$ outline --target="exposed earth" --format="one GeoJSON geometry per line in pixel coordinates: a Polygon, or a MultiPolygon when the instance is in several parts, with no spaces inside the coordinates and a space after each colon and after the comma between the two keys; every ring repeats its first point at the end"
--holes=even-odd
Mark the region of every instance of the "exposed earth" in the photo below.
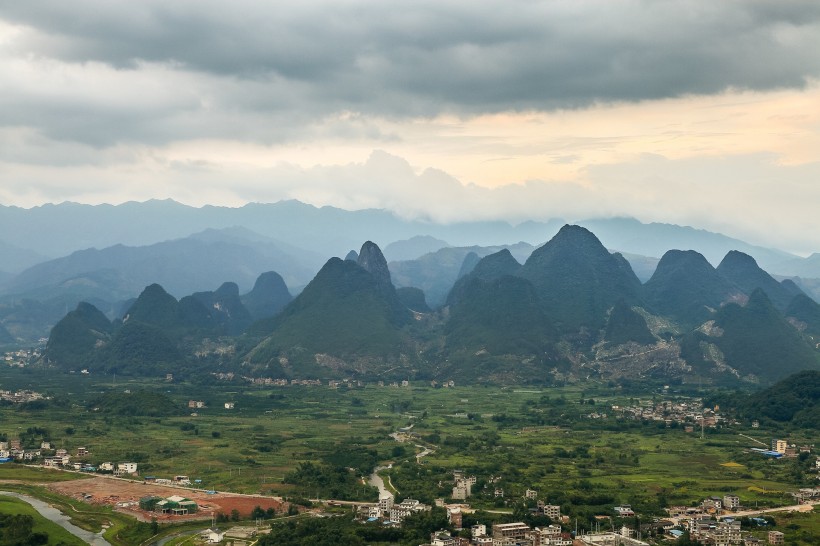
{"type": "Polygon", "coordinates": [[[200,519],[208,519],[221,513],[229,516],[234,508],[246,519],[257,505],[264,510],[272,508],[278,513],[287,510],[288,506],[281,498],[257,495],[248,495],[218,492],[210,495],[205,490],[153,484],[149,482],[135,481],[111,477],[95,477],[88,479],[81,479],[47,484],[48,488],[60,494],[93,504],[112,506],[115,510],[130,514],[144,521],[155,518],[159,521],[170,521],[200,519]],[[154,495],[162,498],[177,495],[194,500],[198,505],[198,513],[180,516],[143,511],[139,507],[139,499],[154,495]]]}

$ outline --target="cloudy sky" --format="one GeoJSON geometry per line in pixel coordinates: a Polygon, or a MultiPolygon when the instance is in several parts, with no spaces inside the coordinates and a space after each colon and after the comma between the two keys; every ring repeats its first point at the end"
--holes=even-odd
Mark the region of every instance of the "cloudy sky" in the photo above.
{"type": "Polygon", "coordinates": [[[328,1],[198,0],[0,0],[0,204],[26,206],[68,200],[91,203],[170,198],[189,204],[237,205],[293,198],[318,205],[388,208],[403,216],[444,221],[495,218],[511,220],[631,215],[643,220],[688,224],[803,253],[820,250],[820,1],[581,0],[553,1],[332,0],[328,1]]]}

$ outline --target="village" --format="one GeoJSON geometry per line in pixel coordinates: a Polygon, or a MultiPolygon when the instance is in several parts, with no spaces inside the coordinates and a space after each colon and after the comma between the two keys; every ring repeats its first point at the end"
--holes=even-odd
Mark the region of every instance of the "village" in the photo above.
{"type": "MultiPolygon", "coordinates": [[[[458,535],[444,529],[431,534],[430,542],[419,546],[643,546],[649,544],[641,540],[642,536],[677,540],[687,533],[691,539],[713,546],[735,546],[764,544],[754,535],[741,529],[741,517],[747,517],[754,527],[766,528],[771,520],[758,516],[778,509],[757,510],[744,506],[739,496],[733,494],[705,497],[698,506],[676,506],[667,508],[668,519],[642,517],[629,505],[612,506],[612,514],[596,516],[597,525],[612,529],[617,521],[622,523],[619,529],[581,534],[569,531],[573,525],[569,517],[561,514],[561,506],[549,504],[539,498],[539,492],[528,488],[523,496],[526,501],[536,501],[530,514],[549,518],[550,524],[532,527],[523,522],[504,523],[489,525],[479,524],[470,526],[470,538],[461,537],[463,515],[476,513],[466,501],[472,494],[472,489],[478,482],[477,477],[456,469],[453,473],[452,499],[457,503],[448,503],[443,499],[436,499],[436,506],[446,509],[449,524],[458,535]],[[628,522],[636,522],[631,527],[628,522]]],[[[418,512],[431,510],[431,506],[423,504],[412,498],[396,503],[392,494],[383,490],[378,503],[357,504],[357,519],[364,523],[380,523],[386,526],[399,526],[406,517],[418,512]]],[[[811,510],[813,505],[820,504],[820,487],[803,489],[790,493],[797,504],[783,510],[811,510]]],[[[783,532],[770,529],[767,544],[783,544],[783,532]]],[[[504,489],[494,488],[494,496],[504,497],[504,489]]],[[[497,482],[498,477],[489,477],[487,486],[497,482]]],[[[820,472],[820,456],[815,465],[820,472]]]]}

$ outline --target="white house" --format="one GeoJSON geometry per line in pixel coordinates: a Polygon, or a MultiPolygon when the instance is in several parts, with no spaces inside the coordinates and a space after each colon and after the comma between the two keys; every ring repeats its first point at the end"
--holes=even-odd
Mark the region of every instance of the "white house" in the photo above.
{"type": "Polygon", "coordinates": [[[202,533],[201,538],[210,544],[214,544],[219,543],[224,539],[225,532],[221,530],[217,529],[210,529],[210,528],[202,533]]]}
{"type": "Polygon", "coordinates": [[[119,474],[137,474],[137,463],[126,462],[124,463],[118,463],[116,472],[119,474]]]}

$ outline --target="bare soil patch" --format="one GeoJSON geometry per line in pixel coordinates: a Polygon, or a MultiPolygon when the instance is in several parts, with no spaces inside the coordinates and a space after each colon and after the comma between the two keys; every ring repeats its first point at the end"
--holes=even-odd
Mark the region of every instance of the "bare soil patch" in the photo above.
{"type": "Polygon", "coordinates": [[[271,507],[279,513],[287,509],[287,504],[281,498],[227,493],[209,494],[202,490],[153,484],[149,482],[141,482],[108,477],[96,477],[89,479],[67,481],[48,484],[48,488],[60,494],[92,504],[111,506],[118,511],[125,512],[146,521],[154,517],[159,521],[198,519],[209,519],[214,515],[221,513],[230,515],[232,510],[237,509],[242,517],[247,518],[257,505],[265,510],[271,507]],[[183,496],[195,501],[200,509],[197,513],[183,516],[165,515],[139,510],[139,499],[150,496],[168,497],[174,495],[183,496]]]}

